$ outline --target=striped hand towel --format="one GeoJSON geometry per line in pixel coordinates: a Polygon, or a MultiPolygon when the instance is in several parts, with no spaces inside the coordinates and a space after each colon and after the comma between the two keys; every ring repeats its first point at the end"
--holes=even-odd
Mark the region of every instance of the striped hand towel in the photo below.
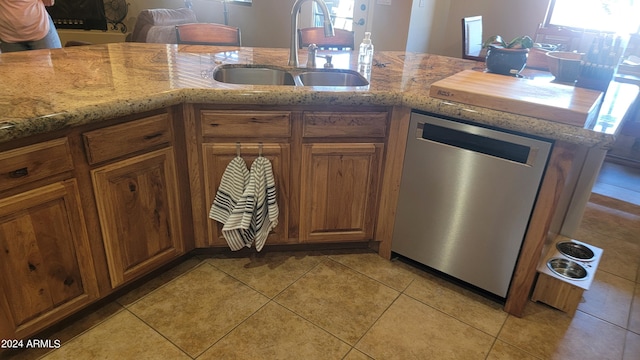
{"type": "Polygon", "coordinates": [[[249,180],[243,192],[236,205],[232,210],[227,220],[222,229],[222,234],[233,251],[240,250],[243,246],[250,247],[253,242],[255,235],[255,229],[252,225],[253,218],[255,217],[255,179],[249,172],[249,180]]]}
{"type": "Polygon", "coordinates": [[[261,251],[271,230],[277,226],[279,210],[277,203],[275,182],[271,163],[267,158],[260,156],[253,162],[250,172],[250,186],[255,185],[255,208],[251,226],[255,235],[255,246],[257,251],[261,251]]]}
{"type": "MultiPolygon", "coordinates": [[[[244,160],[239,155],[230,162],[222,176],[221,181],[209,213],[209,217],[214,220],[226,225],[233,212],[238,206],[243,194],[249,183],[249,171],[244,160]]],[[[245,238],[249,236],[249,226],[247,225],[246,229],[237,229],[236,236],[226,236],[223,229],[223,235],[229,246],[233,251],[238,250],[245,246],[245,238]]]]}

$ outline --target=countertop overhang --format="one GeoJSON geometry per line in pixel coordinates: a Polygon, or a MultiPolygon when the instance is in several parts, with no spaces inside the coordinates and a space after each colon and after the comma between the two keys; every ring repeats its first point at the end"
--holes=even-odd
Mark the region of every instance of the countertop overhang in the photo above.
{"type": "MultiPolygon", "coordinates": [[[[429,54],[389,51],[376,52],[369,86],[354,87],[253,86],[221,83],[212,79],[213,70],[220,64],[267,64],[287,68],[288,49],[233,47],[218,47],[166,44],[115,43],[107,44],[0,54],[0,143],[66,128],[184,103],[280,105],[362,105],[403,106],[505,129],[592,147],[606,148],[612,145],[625,115],[638,95],[638,86],[612,82],[596,120],[581,127],[433,98],[428,95],[431,83],[468,69],[483,71],[483,63],[429,54]]],[[[340,69],[357,69],[355,52],[340,52],[333,55],[334,67],[340,69]]],[[[306,59],[306,52],[300,49],[300,59],[306,59]]],[[[318,60],[318,68],[325,62],[318,60]]]]}

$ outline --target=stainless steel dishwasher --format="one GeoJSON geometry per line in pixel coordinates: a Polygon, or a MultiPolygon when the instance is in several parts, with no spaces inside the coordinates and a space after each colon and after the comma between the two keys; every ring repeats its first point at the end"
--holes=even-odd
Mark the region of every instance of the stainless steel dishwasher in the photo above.
{"type": "Polygon", "coordinates": [[[551,142],[487,128],[425,114],[414,112],[411,117],[392,244],[393,252],[439,271],[503,298],[507,293],[521,246],[537,195],[552,144],[551,142]]]}

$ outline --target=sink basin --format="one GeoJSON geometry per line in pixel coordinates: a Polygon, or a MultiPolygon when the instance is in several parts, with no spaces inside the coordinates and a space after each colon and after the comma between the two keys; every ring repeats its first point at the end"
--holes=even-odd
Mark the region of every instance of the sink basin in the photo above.
{"type": "Polygon", "coordinates": [[[333,86],[337,87],[352,86],[365,86],[369,84],[367,79],[357,72],[349,70],[318,70],[314,71],[306,71],[299,74],[297,76],[301,85],[306,86],[333,86]]]}
{"type": "Polygon", "coordinates": [[[219,67],[214,71],[213,78],[217,81],[226,83],[252,85],[287,85],[291,86],[295,85],[293,76],[287,71],[273,67],[257,66],[226,66],[224,65],[219,67]]]}
{"type": "Polygon", "coordinates": [[[343,87],[365,86],[369,84],[368,80],[356,71],[337,69],[325,69],[309,70],[300,68],[287,70],[275,66],[263,65],[246,65],[228,64],[219,66],[214,71],[213,76],[214,80],[225,83],[251,85],[255,85],[320,86],[343,87]]]}

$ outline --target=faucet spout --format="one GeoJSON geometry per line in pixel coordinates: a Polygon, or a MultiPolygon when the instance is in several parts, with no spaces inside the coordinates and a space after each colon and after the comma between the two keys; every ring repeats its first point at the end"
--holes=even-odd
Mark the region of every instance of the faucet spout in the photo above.
{"type": "Polygon", "coordinates": [[[331,21],[330,13],[324,0],[296,0],[293,5],[291,13],[291,31],[290,54],[288,64],[290,66],[299,67],[298,52],[297,50],[299,41],[298,36],[297,26],[298,20],[298,15],[302,4],[308,1],[314,1],[319,5],[324,17],[323,25],[325,37],[330,37],[335,36],[333,25],[331,21]]]}

